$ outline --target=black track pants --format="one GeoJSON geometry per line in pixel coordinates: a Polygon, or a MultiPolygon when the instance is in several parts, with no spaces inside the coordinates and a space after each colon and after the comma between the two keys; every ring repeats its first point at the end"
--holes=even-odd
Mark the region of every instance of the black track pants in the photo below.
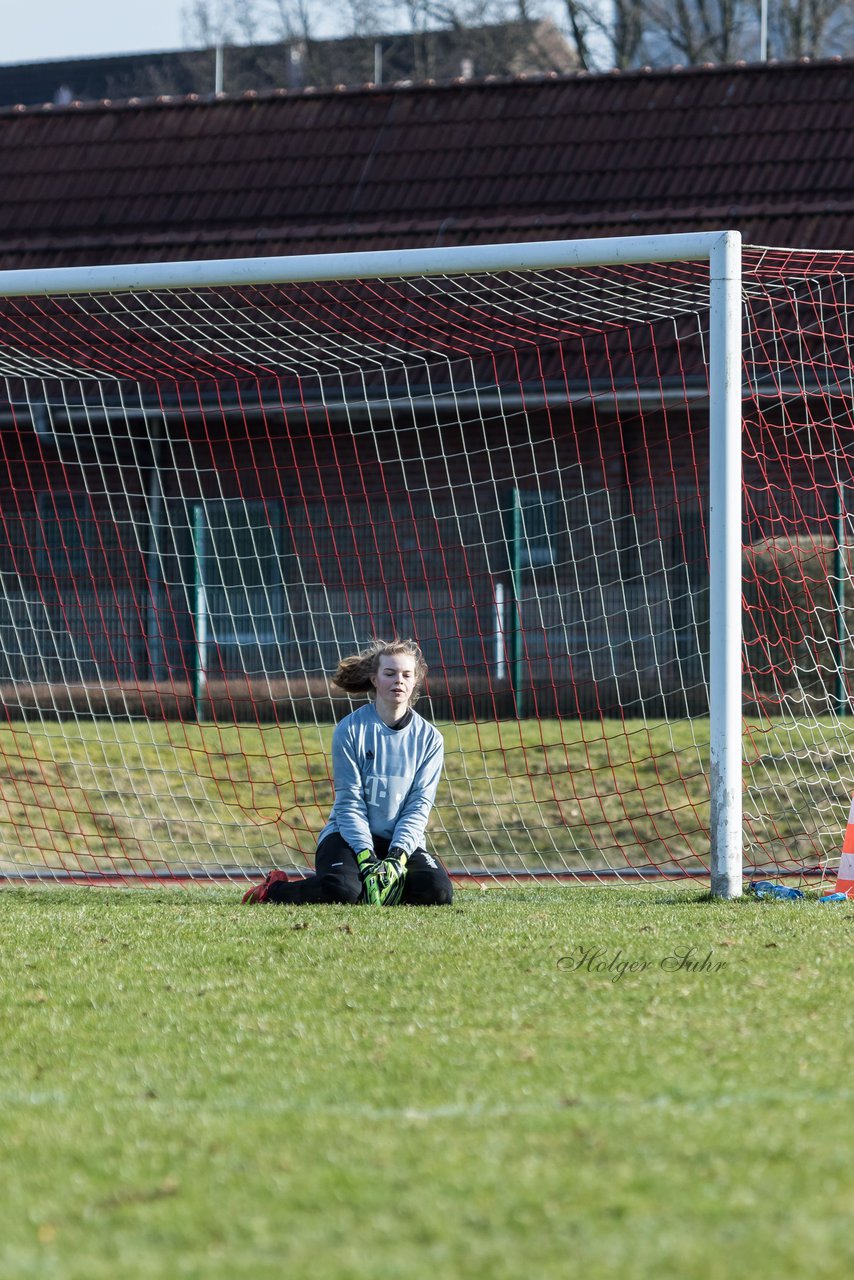
{"type": "MultiPolygon", "coordinates": [[[[362,888],[354,853],[339,834],[333,832],[321,842],[317,849],[314,876],[270,886],[268,901],[287,904],[336,903],[356,904],[359,900],[362,888]]],[[[422,847],[409,854],[402,903],[413,905],[443,905],[452,902],[453,890],[449,876],[442,863],[422,847]]],[[[375,837],[374,846],[379,858],[388,854],[388,842],[375,837]]]]}

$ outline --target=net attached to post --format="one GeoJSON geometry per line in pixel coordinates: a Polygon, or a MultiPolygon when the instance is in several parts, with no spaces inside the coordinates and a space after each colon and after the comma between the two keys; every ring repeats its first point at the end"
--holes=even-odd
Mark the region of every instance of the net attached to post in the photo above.
{"type": "Polygon", "coordinates": [[[825,874],[837,867],[854,786],[851,678],[854,594],[851,581],[854,502],[854,311],[854,255],[758,249],[746,254],[744,385],[744,560],[745,836],[748,861],[755,871],[799,876],[808,871],[825,874]]]}

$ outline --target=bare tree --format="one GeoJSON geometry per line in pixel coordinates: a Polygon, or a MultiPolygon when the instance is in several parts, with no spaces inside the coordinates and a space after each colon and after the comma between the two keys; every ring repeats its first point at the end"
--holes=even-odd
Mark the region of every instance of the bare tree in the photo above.
{"type": "MultiPolygon", "coordinates": [[[[691,65],[707,62],[726,63],[741,59],[756,61],[759,57],[760,0],[638,0],[642,30],[639,44],[634,51],[644,60],[656,65],[668,65],[678,62],[691,65]]],[[[769,53],[782,60],[807,56],[818,57],[851,52],[854,47],[854,0],[768,0],[769,53]]]]}
{"type": "Polygon", "coordinates": [[[269,21],[273,39],[294,39],[309,41],[315,38],[312,0],[271,0],[269,21]]]}
{"type": "Polygon", "coordinates": [[[188,0],[183,6],[181,15],[184,39],[188,45],[207,48],[225,39],[222,6],[211,0],[188,0]]]}
{"type": "Polygon", "coordinates": [[[576,54],[580,68],[593,71],[614,67],[625,68],[638,64],[642,59],[643,40],[646,26],[646,0],[614,0],[609,4],[599,0],[564,0],[568,36],[576,54]]]}
{"type": "MultiPolygon", "coordinates": [[[[385,20],[384,29],[411,36],[417,46],[419,41],[426,55],[420,60],[425,71],[431,37],[438,31],[453,32],[461,49],[466,45],[472,56],[466,59],[475,66],[475,73],[513,74],[521,70],[566,70],[577,63],[570,52],[572,44],[553,22],[545,22],[544,18],[560,16],[560,0],[377,0],[380,5],[379,16],[385,20]]],[[[607,3],[609,0],[591,0],[591,3],[607,3]]]]}
{"type": "Polygon", "coordinates": [[[745,32],[753,26],[753,5],[750,0],[645,0],[645,49],[651,61],[658,64],[679,63],[694,65],[707,62],[726,63],[743,56],[745,32]]]}
{"type": "Polygon", "coordinates": [[[384,3],[384,0],[339,0],[335,7],[340,16],[340,20],[345,34],[357,36],[375,35],[384,30],[390,11],[396,9],[397,5],[384,3]]]}
{"type": "MultiPolygon", "coordinates": [[[[331,0],[330,9],[337,16],[340,35],[363,36],[391,32],[411,33],[439,28],[462,30],[514,20],[536,21],[541,15],[538,0],[331,0]]],[[[184,38],[189,42],[209,44],[221,40],[251,42],[260,39],[279,39],[305,35],[316,28],[311,15],[318,7],[309,0],[186,0],[183,9],[184,38]]]]}
{"type": "MultiPolygon", "coordinates": [[[[649,65],[724,63],[739,59],[759,59],[759,17],[761,0],[329,0],[341,36],[364,37],[395,33],[425,39],[439,28],[461,34],[492,28],[495,34],[489,47],[490,71],[513,69],[512,27],[502,48],[497,34],[501,24],[535,23],[546,15],[558,20],[581,68],[592,70],[649,65]]],[[[315,35],[317,0],[185,0],[183,14],[186,43],[208,47],[216,43],[251,43],[261,40],[311,42],[315,35]]],[[[769,53],[779,59],[854,53],[854,0],[768,0],[769,53]]],[[[544,49],[544,67],[550,56],[544,49]]]]}
{"type": "Polygon", "coordinates": [[[264,40],[277,40],[293,38],[311,38],[312,24],[311,14],[312,6],[311,0],[189,0],[184,4],[182,14],[184,39],[188,44],[206,47],[219,42],[249,44],[264,40]]]}
{"type": "Polygon", "coordinates": [[[255,0],[232,0],[231,8],[232,20],[240,42],[249,44],[256,42],[261,25],[261,20],[255,0]]]}
{"type": "MultiPolygon", "coordinates": [[[[335,49],[315,38],[310,21],[318,6],[311,0],[190,0],[184,9],[185,37],[190,44],[246,44],[262,40],[287,42],[292,65],[288,74],[288,84],[359,82],[376,77],[376,66],[388,66],[392,78],[446,77],[469,74],[514,74],[520,71],[568,69],[575,64],[569,45],[556,28],[540,21],[547,6],[560,0],[331,0],[330,8],[337,18],[338,38],[335,49]],[[366,54],[365,48],[346,44],[350,41],[383,41],[366,54]]],[[[623,5],[639,0],[616,0],[623,5]]]]}
{"type": "Polygon", "coordinates": [[[565,0],[565,4],[570,36],[581,68],[585,70],[595,70],[597,65],[595,49],[596,37],[602,34],[605,25],[600,22],[598,11],[599,7],[585,2],[585,0],[565,0]]]}
{"type": "Polygon", "coordinates": [[[774,56],[782,58],[818,57],[841,53],[851,53],[854,45],[854,4],[849,0],[776,0],[769,12],[769,47],[774,56]]]}

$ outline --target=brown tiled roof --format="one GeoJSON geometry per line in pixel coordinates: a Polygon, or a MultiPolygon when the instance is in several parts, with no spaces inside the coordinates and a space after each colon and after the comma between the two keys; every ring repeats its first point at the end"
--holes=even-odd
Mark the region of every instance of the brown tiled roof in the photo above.
{"type": "Polygon", "coordinates": [[[846,248],[854,243],[854,60],[832,62],[570,76],[320,92],[276,92],[212,100],[194,98],[1,111],[0,116],[0,267],[295,253],[737,227],[754,243],[846,248]]]}

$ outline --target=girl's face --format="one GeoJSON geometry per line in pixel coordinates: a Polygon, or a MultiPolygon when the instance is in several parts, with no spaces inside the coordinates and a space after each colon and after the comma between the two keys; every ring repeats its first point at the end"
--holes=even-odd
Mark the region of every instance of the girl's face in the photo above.
{"type": "Polygon", "coordinates": [[[415,660],[407,654],[395,654],[381,657],[376,673],[370,678],[376,690],[377,702],[390,709],[398,710],[401,715],[409,705],[415,689],[417,676],[415,660]]]}

